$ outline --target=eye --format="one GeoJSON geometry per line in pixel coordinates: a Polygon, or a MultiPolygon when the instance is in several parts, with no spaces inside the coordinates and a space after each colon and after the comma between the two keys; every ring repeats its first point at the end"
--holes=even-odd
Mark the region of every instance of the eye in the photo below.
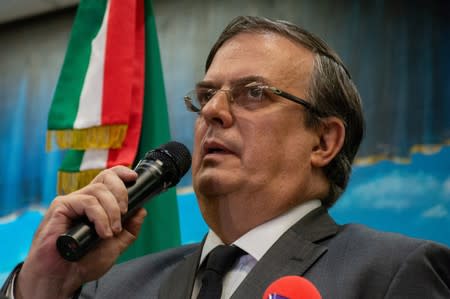
{"type": "Polygon", "coordinates": [[[217,91],[214,89],[198,89],[197,92],[197,97],[198,103],[200,106],[201,107],[205,106],[208,102],[214,95],[217,91]]]}
{"type": "Polygon", "coordinates": [[[263,106],[267,103],[266,99],[268,99],[265,92],[265,86],[258,82],[254,82],[241,86],[235,88],[235,100],[237,104],[250,110],[257,109],[263,106]]]}
{"type": "Polygon", "coordinates": [[[248,99],[257,101],[261,101],[263,96],[263,89],[259,86],[253,86],[251,87],[247,87],[247,95],[248,99]]]}

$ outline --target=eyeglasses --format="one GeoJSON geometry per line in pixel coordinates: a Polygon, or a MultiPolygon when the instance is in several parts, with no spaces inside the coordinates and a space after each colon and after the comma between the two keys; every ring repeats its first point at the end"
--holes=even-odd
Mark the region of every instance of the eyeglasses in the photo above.
{"type": "Polygon", "coordinates": [[[253,82],[249,83],[245,83],[237,84],[230,89],[217,89],[205,87],[198,87],[187,94],[184,98],[185,105],[188,111],[199,113],[206,104],[220,91],[227,93],[229,101],[248,110],[254,110],[264,106],[270,101],[270,97],[266,94],[269,92],[301,105],[314,114],[319,115],[318,111],[312,105],[312,104],[300,98],[276,88],[260,82],[253,82]]]}

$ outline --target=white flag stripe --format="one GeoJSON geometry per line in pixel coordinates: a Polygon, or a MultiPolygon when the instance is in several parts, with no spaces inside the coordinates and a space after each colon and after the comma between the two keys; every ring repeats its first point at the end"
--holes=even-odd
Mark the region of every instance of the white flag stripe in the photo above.
{"type": "Polygon", "coordinates": [[[80,165],[80,171],[82,171],[92,169],[105,169],[107,165],[108,154],[109,150],[105,149],[95,149],[93,150],[86,150],[84,153],[82,161],[80,165]]]}
{"type": "Polygon", "coordinates": [[[89,62],[80,97],[78,110],[74,125],[74,129],[81,129],[101,125],[103,89],[104,69],[105,56],[106,39],[109,10],[109,1],[105,13],[99,32],[93,40],[91,46],[91,53],[89,62]]]}

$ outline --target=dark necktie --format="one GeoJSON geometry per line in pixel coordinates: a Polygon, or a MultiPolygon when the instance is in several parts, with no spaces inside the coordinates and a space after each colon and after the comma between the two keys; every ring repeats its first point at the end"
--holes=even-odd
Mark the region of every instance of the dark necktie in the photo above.
{"type": "Polygon", "coordinates": [[[201,288],[199,293],[197,299],[218,299],[221,297],[222,289],[222,280],[224,276],[230,269],[237,259],[244,254],[244,251],[237,247],[233,246],[219,245],[210,252],[207,258],[206,265],[203,275],[201,288]]]}

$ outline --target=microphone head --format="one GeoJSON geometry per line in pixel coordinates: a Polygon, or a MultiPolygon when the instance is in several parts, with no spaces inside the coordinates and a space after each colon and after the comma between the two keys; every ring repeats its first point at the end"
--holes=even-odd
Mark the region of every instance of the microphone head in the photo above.
{"type": "Polygon", "coordinates": [[[322,298],[319,292],[315,286],[308,280],[302,277],[298,276],[284,276],[272,282],[266,290],[263,296],[263,299],[320,299],[322,298]]]}
{"type": "Polygon", "coordinates": [[[149,160],[160,160],[163,164],[164,174],[168,176],[167,178],[170,183],[169,187],[176,185],[179,181],[186,173],[189,169],[191,165],[191,155],[188,149],[184,144],[175,141],[171,141],[167,143],[160,146],[160,147],[150,151],[146,154],[144,159],[149,160]]]}

